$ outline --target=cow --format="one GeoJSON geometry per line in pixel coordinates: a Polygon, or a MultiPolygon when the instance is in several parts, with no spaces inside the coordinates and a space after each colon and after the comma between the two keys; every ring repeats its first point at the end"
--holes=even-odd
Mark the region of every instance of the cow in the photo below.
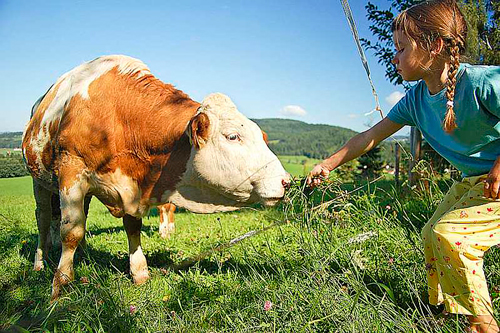
{"type": "Polygon", "coordinates": [[[60,294],[61,287],[74,279],[73,259],[75,250],[85,234],[88,205],[92,196],[98,198],[114,217],[121,218],[128,238],[130,271],[134,283],[138,285],[148,280],[149,274],[146,259],[142,251],[140,233],[143,218],[153,206],[172,204],[199,214],[234,210],[259,202],[273,207],[283,196],[290,178],[275,155],[270,151],[258,126],[240,113],[229,97],[220,93],[210,94],[200,103],[193,100],[185,93],[153,76],[147,66],[139,60],[123,55],[102,56],[82,64],[61,76],[35,104],[32,109],[32,116],[23,134],[22,151],[28,169],[33,179],[33,189],[36,205],[36,217],[39,233],[34,262],[34,270],[43,270],[46,257],[54,202],[60,202],[60,234],[62,245],[61,257],[53,278],[51,300],[56,299],[60,294]]]}

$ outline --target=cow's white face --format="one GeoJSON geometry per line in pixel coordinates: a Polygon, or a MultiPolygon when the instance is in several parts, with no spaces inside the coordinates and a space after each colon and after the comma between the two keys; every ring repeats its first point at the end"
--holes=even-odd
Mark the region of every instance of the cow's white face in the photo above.
{"type": "MultiPolygon", "coordinates": [[[[217,93],[210,95],[203,100],[200,112],[189,125],[188,133],[191,138],[193,145],[186,172],[181,183],[185,187],[178,192],[186,198],[207,204],[204,208],[193,211],[206,212],[210,211],[208,202],[217,202],[219,206],[212,211],[229,210],[260,201],[266,205],[274,205],[284,194],[284,183],[289,182],[289,177],[276,156],[270,150],[264,140],[263,133],[257,125],[239,112],[231,100],[225,95],[217,93]]],[[[192,210],[194,207],[185,207],[192,210]]]]}

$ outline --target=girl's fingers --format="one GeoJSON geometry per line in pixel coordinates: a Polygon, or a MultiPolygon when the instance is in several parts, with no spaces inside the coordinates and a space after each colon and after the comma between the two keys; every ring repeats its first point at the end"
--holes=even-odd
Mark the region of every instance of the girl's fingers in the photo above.
{"type": "Polygon", "coordinates": [[[496,181],[490,185],[490,190],[491,198],[496,199],[498,198],[499,194],[499,192],[500,182],[496,181]]]}
{"type": "Polygon", "coordinates": [[[490,193],[490,182],[489,184],[488,180],[484,180],[484,195],[487,199],[488,198],[491,196],[490,193]]]}

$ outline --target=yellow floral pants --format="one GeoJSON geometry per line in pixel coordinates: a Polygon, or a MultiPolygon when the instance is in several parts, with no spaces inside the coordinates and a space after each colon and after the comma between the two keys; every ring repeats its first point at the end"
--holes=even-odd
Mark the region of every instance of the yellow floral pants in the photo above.
{"type": "Polygon", "coordinates": [[[460,182],[455,182],[438,207],[429,221],[422,230],[430,303],[436,305],[444,303],[450,313],[473,315],[480,315],[493,314],[492,306],[483,269],[483,255],[490,247],[500,244],[500,200],[488,199],[484,197],[483,190],[484,185],[482,181],[487,175],[465,178],[460,182]]]}

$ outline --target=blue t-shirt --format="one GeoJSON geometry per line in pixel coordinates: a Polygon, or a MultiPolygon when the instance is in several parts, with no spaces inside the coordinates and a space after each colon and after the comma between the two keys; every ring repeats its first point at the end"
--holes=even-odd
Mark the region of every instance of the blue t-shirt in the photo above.
{"type": "Polygon", "coordinates": [[[465,64],[461,64],[457,76],[454,106],[457,127],[450,135],[443,130],[443,122],[447,109],[446,88],[434,95],[430,94],[425,82],[421,81],[411,88],[407,93],[391,110],[388,115],[389,119],[397,123],[417,127],[431,147],[460,171],[464,177],[487,174],[493,166],[495,160],[500,154],[500,66],[480,66],[465,64]]]}

